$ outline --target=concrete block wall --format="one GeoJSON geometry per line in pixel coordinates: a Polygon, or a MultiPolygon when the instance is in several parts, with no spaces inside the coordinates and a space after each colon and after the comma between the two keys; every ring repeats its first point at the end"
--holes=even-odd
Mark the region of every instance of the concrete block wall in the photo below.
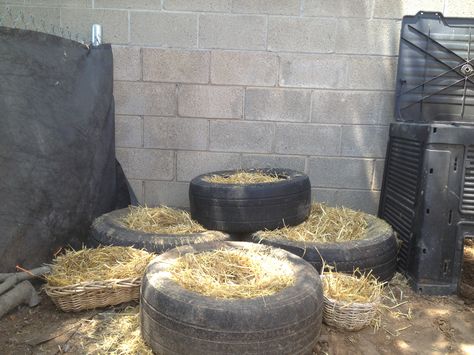
{"type": "Polygon", "coordinates": [[[140,202],[152,205],[186,206],[188,183],[196,175],[213,170],[258,167],[287,167],[307,172],[311,178],[315,200],[375,212],[378,204],[389,125],[393,117],[394,91],[401,16],[423,10],[441,11],[447,16],[474,16],[474,4],[458,0],[121,0],[0,0],[0,10],[43,19],[46,23],[65,27],[88,38],[92,23],[103,24],[104,41],[113,43],[116,110],[116,137],[117,155],[140,202]]]}

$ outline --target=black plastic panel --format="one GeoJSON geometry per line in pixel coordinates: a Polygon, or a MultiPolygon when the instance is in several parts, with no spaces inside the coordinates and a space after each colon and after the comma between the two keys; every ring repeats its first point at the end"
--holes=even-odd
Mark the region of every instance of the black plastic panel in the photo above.
{"type": "Polygon", "coordinates": [[[462,256],[462,248],[464,236],[474,234],[474,213],[472,194],[474,167],[474,124],[466,123],[444,123],[431,124],[409,123],[395,123],[391,125],[382,193],[379,210],[379,216],[391,224],[401,242],[398,260],[398,270],[405,274],[417,291],[428,294],[447,294],[456,293],[460,276],[462,256]]]}
{"type": "Polygon", "coordinates": [[[429,12],[420,12],[414,16],[404,16],[402,24],[397,80],[396,118],[400,121],[428,122],[439,121],[474,121],[474,18],[444,18],[441,13],[429,12]]]}

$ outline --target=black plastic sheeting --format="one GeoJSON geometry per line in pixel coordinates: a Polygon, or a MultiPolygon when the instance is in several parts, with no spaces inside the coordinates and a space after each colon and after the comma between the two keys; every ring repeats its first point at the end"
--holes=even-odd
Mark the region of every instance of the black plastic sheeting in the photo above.
{"type": "Polygon", "coordinates": [[[43,33],[0,27],[0,272],[14,271],[16,264],[28,268],[50,260],[59,247],[79,247],[86,241],[91,223],[94,218],[113,209],[125,207],[131,202],[123,172],[115,159],[113,83],[113,59],[110,45],[90,48],[77,42],[43,33]]]}

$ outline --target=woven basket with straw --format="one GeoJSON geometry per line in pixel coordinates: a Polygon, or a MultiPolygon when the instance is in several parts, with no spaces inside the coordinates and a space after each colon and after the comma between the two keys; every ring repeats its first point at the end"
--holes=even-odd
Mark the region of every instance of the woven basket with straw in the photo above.
{"type": "Polygon", "coordinates": [[[56,306],[63,311],[68,312],[73,312],[115,305],[127,302],[138,300],[140,292],[141,278],[129,278],[127,279],[122,279],[88,282],[84,282],[72,285],[55,287],[46,285],[45,290],[46,294],[50,297],[56,306]]]}
{"type": "MultiPolygon", "coordinates": [[[[380,297],[378,297],[372,302],[363,303],[335,300],[324,295],[324,303],[323,320],[325,324],[340,329],[351,331],[357,331],[362,329],[370,324],[377,314],[377,310],[380,304],[380,297]]],[[[338,277],[345,277],[353,279],[357,281],[357,278],[349,275],[343,276],[339,275],[338,277]]],[[[331,277],[330,275],[324,275],[320,278],[331,277]]]]}

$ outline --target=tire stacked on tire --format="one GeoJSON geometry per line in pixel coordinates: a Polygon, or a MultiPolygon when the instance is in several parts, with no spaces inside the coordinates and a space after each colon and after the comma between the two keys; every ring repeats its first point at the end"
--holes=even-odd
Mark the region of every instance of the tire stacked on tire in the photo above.
{"type": "Polygon", "coordinates": [[[142,283],[140,312],[141,316],[141,330],[146,343],[158,354],[204,354],[208,355],[227,354],[311,354],[318,338],[322,324],[323,296],[321,282],[318,274],[309,263],[283,250],[275,250],[289,265],[294,273],[295,283],[269,296],[245,299],[221,299],[205,296],[185,289],[172,279],[169,269],[178,258],[187,253],[196,253],[225,248],[239,248],[251,250],[262,247],[254,243],[236,242],[215,242],[179,247],[157,257],[149,264],[142,283]]]}
{"type": "Polygon", "coordinates": [[[213,183],[206,181],[206,177],[213,175],[228,176],[236,171],[220,171],[201,175],[193,179],[190,184],[189,192],[191,216],[207,229],[223,231],[229,233],[251,233],[264,229],[275,229],[285,226],[296,225],[304,221],[310,213],[311,201],[311,188],[309,177],[303,173],[288,169],[259,169],[263,174],[276,175],[284,179],[276,182],[250,184],[246,185],[213,183]]]}

